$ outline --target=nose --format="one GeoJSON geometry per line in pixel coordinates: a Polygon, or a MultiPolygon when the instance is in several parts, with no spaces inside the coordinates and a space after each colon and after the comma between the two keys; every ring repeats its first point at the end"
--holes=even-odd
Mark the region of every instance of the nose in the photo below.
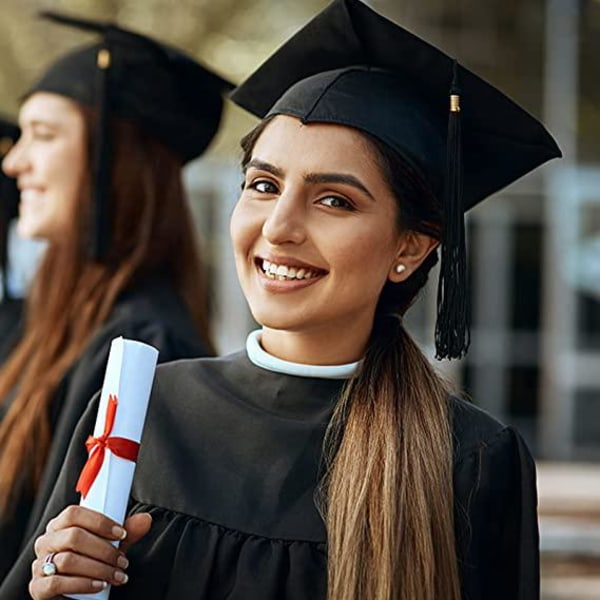
{"type": "Polygon", "coordinates": [[[7,176],[15,178],[22,172],[25,170],[27,162],[24,150],[21,143],[20,138],[7,153],[2,161],[2,170],[7,176]]]}
{"type": "Polygon", "coordinates": [[[274,245],[279,245],[287,243],[300,244],[306,239],[306,222],[305,201],[300,192],[289,188],[283,192],[273,204],[270,212],[263,225],[262,230],[263,237],[269,242],[274,245]]]}

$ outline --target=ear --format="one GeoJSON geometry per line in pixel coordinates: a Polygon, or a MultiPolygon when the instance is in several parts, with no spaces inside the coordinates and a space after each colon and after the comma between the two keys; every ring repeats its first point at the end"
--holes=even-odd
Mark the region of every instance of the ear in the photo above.
{"type": "Polygon", "coordinates": [[[394,283],[398,283],[407,279],[423,262],[432,251],[439,245],[439,241],[425,234],[412,231],[406,231],[401,234],[395,258],[389,270],[388,279],[394,283]]]}

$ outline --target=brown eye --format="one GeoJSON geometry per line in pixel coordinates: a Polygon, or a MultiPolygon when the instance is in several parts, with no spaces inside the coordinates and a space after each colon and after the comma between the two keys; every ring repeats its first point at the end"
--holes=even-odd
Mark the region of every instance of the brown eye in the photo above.
{"type": "Polygon", "coordinates": [[[262,194],[273,194],[277,193],[277,188],[272,182],[265,180],[259,180],[252,183],[249,187],[262,194]]]}
{"type": "Polygon", "coordinates": [[[354,206],[350,202],[343,198],[336,196],[329,196],[321,199],[320,202],[321,204],[328,207],[344,210],[351,211],[355,210],[354,206]]]}
{"type": "Polygon", "coordinates": [[[45,141],[52,141],[55,137],[55,132],[45,127],[36,127],[32,129],[32,137],[34,140],[45,141]]]}
{"type": "Polygon", "coordinates": [[[34,134],[34,139],[40,140],[43,141],[49,141],[53,139],[54,139],[54,135],[49,133],[38,133],[34,134]]]}

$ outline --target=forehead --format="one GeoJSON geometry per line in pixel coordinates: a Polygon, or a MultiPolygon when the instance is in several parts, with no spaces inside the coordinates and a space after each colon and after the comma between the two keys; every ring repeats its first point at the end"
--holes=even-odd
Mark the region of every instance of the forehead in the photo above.
{"type": "Polygon", "coordinates": [[[305,124],[295,117],[284,115],[280,115],[273,118],[265,128],[254,145],[252,157],[269,162],[277,166],[309,172],[330,171],[338,171],[371,178],[380,178],[381,174],[375,155],[375,151],[365,136],[356,129],[336,124],[320,123],[305,124]]]}
{"type": "Polygon", "coordinates": [[[31,122],[36,121],[61,124],[78,123],[83,120],[83,114],[77,103],[70,99],[60,95],[48,92],[37,92],[28,97],[21,106],[19,114],[19,122],[21,126],[26,125],[31,122]]]}

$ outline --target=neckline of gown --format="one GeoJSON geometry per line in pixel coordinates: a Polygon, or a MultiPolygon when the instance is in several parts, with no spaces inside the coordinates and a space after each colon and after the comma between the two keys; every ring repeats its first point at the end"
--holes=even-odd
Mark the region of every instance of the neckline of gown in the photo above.
{"type": "Polygon", "coordinates": [[[249,334],[246,341],[246,349],[249,360],[256,366],[273,372],[307,378],[328,379],[348,379],[354,375],[360,363],[360,361],[338,365],[314,365],[298,363],[281,359],[274,356],[265,351],[260,343],[262,330],[258,329],[249,334]]]}

